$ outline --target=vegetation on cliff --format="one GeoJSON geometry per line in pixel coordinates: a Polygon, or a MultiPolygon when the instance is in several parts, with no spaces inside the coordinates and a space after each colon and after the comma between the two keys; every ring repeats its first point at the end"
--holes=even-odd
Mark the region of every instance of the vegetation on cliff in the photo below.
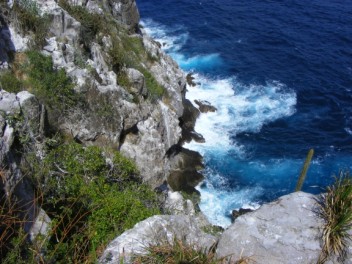
{"type": "Polygon", "coordinates": [[[159,204],[156,194],[147,186],[143,184],[134,163],[116,151],[108,150],[93,146],[87,147],[73,142],[58,145],[51,149],[43,160],[39,160],[33,154],[27,153],[22,169],[25,174],[31,178],[37,193],[36,201],[48,214],[51,219],[50,229],[47,234],[38,236],[33,244],[28,243],[28,238],[22,231],[24,222],[16,215],[21,210],[10,199],[3,199],[0,208],[1,228],[2,232],[1,245],[1,258],[7,263],[17,263],[21,261],[28,263],[57,263],[75,263],[94,262],[109,241],[122,232],[132,227],[138,222],[159,212],[159,204]]]}
{"type": "MultiPolygon", "coordinates": [[[[27,124],[32,121],[26,119],[21,111],[17,113],[1,113],[1,118],[7,120],[5,124],[11,126],[15,130],[14,143],[11,150],[24,178],[34,190],[33,208],[42,208],[50,218],[49,228],[45,234],[40,234],[34,237],[28,233],[28,213],[19,197],[12,196],[2,190],[0,194],[0,258],[2,263],[94,263],[109,241],[142,220],[160,212],[160,204],[157,194],[143,182],[135,163],[111,147],[86,146],[72,136],[59,130],[53,118],[72,115],[73,109],[87,110],[94,92],[80,93],[75,90],[77,80],[69,76],[63,67],[55,67],[52,58],[43,54],[42,49],[47,43],[48,32],[51,22],[50,15],[42,15],[36,1],[28,0],[15,1],[11,10],[5,2],[0,4],[7,12],[6,20],[11,22],[22,34],[30,36],[32,40],[27,51],[11,54],[9,68],[0,72],[0,88],[13,93],[26,90],[34,94],[41,105],[45,105],[51,119],[42,121],[48,123],[42,137],[33,136],[27,124]]],[[[103,15],[89,12],[83,7],[73,6],[66,1],[61,0],[59,4],[81,23],[80,41],[75,48],[75,63],[78,68],[85,68],[91,72],[93,78],[99,79],[97,71],[85,62],[90,58],[92,40],[102,44],[103,36],[109,36],[112,45],[104,54],[110,68],[118,75],[117,82],[129,93],[130,82],[125,69],[132,67],[137,69],[143,74],[148,92],[143,98],[151,101],[158,100],[165,94],[165,89],[155,79],[148,68],[156,59],[147,52],[140,36],[131,34],[108,13],[103,15]]],[[[98,106],[89,110],[103,120],[111,118],[114,109],[112,105],[95,102],[98,106]]],[[[7,179],[10,169],[5,157],[0,170],[3,184],[7,179]]]]}
{"type": "Polygon", "coordinates": [[[343,262],[347,253],[349,242],[351,242],[352,214],[352,179],[349,172],[341,171],[338,177],[336,177],[335,183],[327,188],[326,193],[322,194],[318,200],[319,210],[319,215],[324,219],[325,223],[322,236],[323,242],[322,252],[318,262],[323,264],[330,257],[334,255],[338,256],[340,261],[343,262]]]}

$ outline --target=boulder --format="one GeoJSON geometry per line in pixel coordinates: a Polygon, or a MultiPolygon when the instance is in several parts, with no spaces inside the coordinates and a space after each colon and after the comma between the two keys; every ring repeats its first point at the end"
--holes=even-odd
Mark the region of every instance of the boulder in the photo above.
{"type": "Polygon", "coordinates": [[[43,237],[46,238],[49,236],[50,236],[51,224],[51,220],[50,218],[43,209],[39,209],[39,211],[35,220],[29,231],[30,239],[32,242],[36,241],[36,239],[38,236],[39,234],[39,242],[43,237]]]}
{"type": "Polygon", "coordinates": [[[224,232],[219,241],[217,251],[218,257],[232,256],[234,260],[243,257],[249,257],[258,264],[280,264],[285,263],[289,264],[316,263],[321,250],[321,235],[323,220],[319,218],[315,212],[316,208],[315,195],[300,192],[296,192],[289,195],[284,196],[273,202],[262,206],[257,210],[243,215],[237,218],[235,222],[224,232]]]}
{"type": "Polygon", "coordinates": [[[160,243],[173,243],[175,238],[182,240],[188,244],[195,245],[200,249],[209,249],[216,241],[216,237],[203,232],[193,217],[182,215],[160,215],[151,217],[137,224],[131,229],[126,231],[121,235],[112,241],[107,247],[99,261],[99,263],[120,263],[121,260],[124,263],[132,263],[131,256],[134,254],[146,254],[148,245],[154,245],[160,243]]]}

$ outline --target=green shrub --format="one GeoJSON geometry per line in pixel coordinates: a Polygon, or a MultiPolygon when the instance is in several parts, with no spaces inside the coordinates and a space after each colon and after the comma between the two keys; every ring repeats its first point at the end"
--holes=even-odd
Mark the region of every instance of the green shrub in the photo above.
{"type": "Polygon", "coordinates": [[[325,223],[323,230],[323,245],[322,252],[319,259],[319,263],[324,263],[328,257],[334,254],[338,256],[342,262],[345,256],[348,244],[351,239],[349,233],[352,227],[352,179],[349,172],[340,172],[339,177],[336,177],[335,183],[331,186],[327,188],[326,193],[321,195],[318,201],[320,216],[324,219],[325,223]]]}
{"type": "Polygon", "coordinates": [[[162,98],[163,95],[165,95],[165,88],[159,84],[151,73],[147,70],[143,68],[139,68],[139,69],[143,74],[145,78],[146,84],[147,90],[148,88],[149,98],[153,101],[155,101],[162,98]]]}
{"type": "Polygon", "coordinates": [[[26,53],[29,63],[23,66],[23,70],[28,76],[27,85],[31,88],[33,93],[51,109],[60,110],[64,110],[77,104],[79,97],[74,90],[74,84],[71,78],[66,73],[64,69],[55,69],[51,58],[44,55],[37,51],[30,51],[26,53]]]}
{"type": "Polygon", "coordinates": [[[23,90],[23,84],[15,75],[12,71],[6,71],[1,73],[0,74],[0,88],[5,90],[8,92],[13,93],[17,93],[23,90]]]}
{"type": "Polygon", "coordinates": [[[100,17],[99,14],[91,13],[85,7],[78,5],[72,5],[66,0],[59,0],[59,5],[64,9],[72,16],[82,24],[82,26],[86,28],[93,36],[94,37],[99,31],[99,29],[103,28],[103,21],[102,23],[103,18],[100,17]]]}
{"type": "Polygon", "coordinates": [[[99,147],[92,146],[84,147],[76,143],[69,143],[52,150],[42,162],[37,163],[30,161],[32,167],[31,172],[37,185],[42,187],[40,191],[44,199],[43,207],[53,220],[52,227],[52,238],[46,246],[46,261],[58,263],[75,263],[94,262],[108,242],[122,232],[132,227],[138,222],[159,212],[159,208],[156,194],[148,187],[142,183],[137,169],[134,163],[117,152],[113,153],[111,164],[107,163],[102,151],[99,147]]]}

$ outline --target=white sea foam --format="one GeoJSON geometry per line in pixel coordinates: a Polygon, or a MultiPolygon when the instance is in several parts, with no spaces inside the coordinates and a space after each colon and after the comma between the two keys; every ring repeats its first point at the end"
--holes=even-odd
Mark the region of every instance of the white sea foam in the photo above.
{"type": "Polygon", "coordinates": [[[213,113],[201,114],[197,121],[195,129],[204,136],[206,143],[202,144],[191,142],[187,147],[200,149],[203,153],[203,149],[217,149],[224,152],[230,149],[242,155],[244,150],[242,146],[236,145],[236,142],[230,140],[230,136],[233,136],[241,132],[259,132],[263,125],[267,123],[283,117],[292,115],[295,111],[296,99],[296,94],[285,88],[285,86],[278,82],[272,82],[265,85],[253,85],[247,86],[237,82],[235,78],[213,80],[205,77],[198,74],[194,74],[195,82],[199,84],[195,87],[188,87],[186,97],[193,102],[197,99],[205,100],[209,102],[218,109],[213,113]]]}
{"type": "MultiPolygon", "coordinates": [[[[196,123],[195,130],[204,136],[206,143],[190,142],[185,147],[198,151],[204,156],[206,162],[210,157],[215,157],[218,162],[228,159],[229,152],[241,160],[249,154],[245,147],[239,144],[233,139],[236,134],[243,132],[259,132],[263,125],[281,118],[289,116],[295,112],[296,94],[279,82],[269,82],[265,85],[245,85],[238,81],[235,77],[218,79],[207,77],[196,72],[201,70],[219,66],[222,62],[219,54],[206,54],[189,57],[184,56],[181,52],[182,47],[188,39],[188,33],[179,26],[173,29],[167,28],[150,20],[142,21],[145,31],[162,44],[163,49],[175,59],[183,69],[193,71],[194,82],[198,84],[194,87],[188,86],[186,96],[193,104],[195,99],[208,101],[217,108],[217,112],[201,114],[196,123]]],[[[209,167],[204,172],[206,181],[197,187],[201,194],[200,208],[212,223],[226,227],[232,223],[229,217],[231,209],[237,209],[245,206],[258,207],[257,200],[265,191],[261,185],[241,188],[229,189],[227,178],[209,167]]],[[[264,164],[259,162],[252,164],[253,173],[257,173],[259,167],[264,164]]],[[[281,168],[278,166],[274,170],[281,168]]]]}
{"type": "Polygon", "coordinates": [[[214,224],[219,225],[225,228],[229,226],[231,223],[230,217],[232,210],[237,209],[244,207],[253,209],[257,209],[259,206],[259,204],[254,202],[259,195],[264,191],[261,187],[244,188],[235,190],[216,189],[208,183],[206,187],[202,187],[198,186],[197,188],[201,193],[201,201],[200,206],[201,210],[205,213],[209,221],[214,224]]]}
{"type": "Polygon", "coordinates": [[[146,33],[152,37],[162,45],[162,49],[169,53],[175,53],[181,49],[187,41],[189,36],[187,31],[180,25],[176,26],[172,29],[168,28],[161,24],[157,23],[150,19],[146,19],[141,21],[141,25],[142,25],[146,33]]]}

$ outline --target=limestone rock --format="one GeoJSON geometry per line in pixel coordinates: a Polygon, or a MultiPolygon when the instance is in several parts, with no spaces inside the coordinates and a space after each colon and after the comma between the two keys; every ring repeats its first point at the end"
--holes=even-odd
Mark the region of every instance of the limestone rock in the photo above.
{"type": "Polygon", "coordinates": [[[145,78],[143,74],[137,70],[132,68],[127,68],[126,71],[128,77],[131,84],[131,89],[133,93],[137,95],[141,95],[145,96],[147,95],[147,91],[145,82],[145,78]]]}
{"type": "Polygon", "coordinates": [[[10,113],[15,114],[19,113],[20,109],[20,105],[15,94],[6,92],[5,90],[0,90],[0,111],[2,111],[6,113],[10,113]]]}
{"type": "Polygon", "coordinates": [[[45,111],[41,107],[36,97],[32,94],[27,91],[23,91],[21,92],[20,92],[16,95],[20,104],[21,110],[21,112],[26,120],[27,120],[29,128],[29,132],[30,132],[32,137],[36,137],[43,133],[43,127],[40,126],[43,125],[44,120],[41,120],[42,115],[42,111],[45,111]]]}
{"type": "Polygon", "coordinates": [[[175,146],[175,149],[170,149],[170,153],[167,153],[170,157],[171,168],[169,178],[168,176],[167,180],[170,186],[174,191],[178,191],[197,192],[194,187],[198,185],[204,178],[202,174],[197,171],[201,170],[204,166],[202,160],[202,156],[197,152],[180,147],[175,146]]]}
{"type": "Polygon", "coordinates": [[[77,5],[86,7],[90,12],[101,13],[105,10],[110,12],[114,17],[116,19],[124,24],[133,32],[137,31],[140,17],[135,0],[105,0],[101,1],[95,0],[67,0],[72,5],[77,5]]]}
{"type": "Polygon", "coordinates": [[[167,103],[171,109],[173,109],[178,117],[182,116],[184,108],[183,100],[185,91],[186,84],[186,80],[185,75],[174,60],[160,49],[157,43],[144,33],[143,36],[143,44],[146,49],[151,55],[152,57],[155,56],[159,60],[157,63],[153,63],[149,69],[159,84],[166,88],[168,97],[167,103]]]}
{"type": "Polygon", "coordinates": [[[195,87],[196,86],[196,82],[195,84],[194,80],[195,79],[192,75],[192,73],[188,73],[186,77],[187,84],[192,87],[195,87]]]}
{"type": "Polygon", "coordinates": [[[235,222],[224,232],[219,241],[217,252],[218,256],[221,257],[232,255],[234,259],[239,259],[240,256],[249,257],[259,264],[265,264],[269,263],[274,264],[285,263],[289,264],[316,263],[321,250],[320,240],[321,234],[322,220],[315,214],[315,196],[313,195],[301,192],[297,192],[282,197],[271,203],[264,205],[257,210],[238,217],[235,222]]]}
{"type": "Polygon", "coordinates": [[[188,99],[184,99],[183,102],[184,106],[184,110],[183,114],[180,119],[180,124],[182,128],[182,142],[189,142],[192,140],[194,140],[198,142],[206,141],[205,140],[202,135],[198,133],[194,130],[196,121],[200,114],[200,111],[195,107],[193,105],[188,99]]]}
{"type": "Polygon", "coordinates": [[[108,0],[109,5],[112,7],[112,13],[114,17],[129,27],[130,30],[137,31],[138,26],[140,17],[139,14],[135,0],[108,0]]]}
{"type": "MultiPolygon", "coordinates": [[[[180,143],[181,131],[179,118],[183,115],[184,109],[183,102],[186,84],[185,75],[171,58],[161,50],[157,43],[150,38],[144,33],[138,31],[135,37],[141,38],[143,45],[148,53],[153,59],[144,62],[141,66],[147,69],[160,85],[166,88],[165,96],[156,102],[149,101],[145,78],[140,71],[130,68],[126,70],[133,87],[124,87],[117,82],[117,75],[110,63],[109,51],[112,44],[112,37],[107,33],[101,33],[98,38],[103,41],[92,40],[86,44],[83,40],[81,23],[60,7],[56,0],[35,0],[42,14],[47,14],[50,18],[49,32],[43,52],[46,56],[51,56],[55,68],[63,68],[76,84],[75,91],[81,94],[87,104],[84,108],[74,107],[70,112],[57,116],[48,110],[47,119],[50,125],[84,144],[106,146],[120,149],[123,154],[133,159],[144,176],[144,181],[155,187],[161,184],[175,168],[166,153],[171,147],[180,143]]],[[[83,1],[69,0],[70,5],[78,5],[86,8],[88,12],[109,13],[133,32],[137,27],[139,20],[139,16],[135,0],[105,0],[101,1],[89,0],[83,1]]],[[[194,134],[193,137],[202,142],[202,136],[194,134]]],[[[12,108],[9,102],[5,108],[12,108]]],[[[197,177],[201,176],[196,172],[197,177]]]]}
{"type": "Polygon", "coordinates": [[[195,216],[195,211],[194,206],[191,200],[185,199],[182,196],[180,192],[170,192],[172,191],[168,192],[164,207],[166,211],[170,214],[177,215],[182,214],[195,216]]]}
{"type": "Polygon", "coordinates": [[[119,263],[120,259],[124,259],[124,263],[131,263],[131,254],[141,254],[146,253],[146,246],[164,242],[173,243],[175,237],[178,239],[184,239],[187,244],[196,245],[201,249],[208,249],[216,242],[216,238],[213,236],[205,233],[201,230],[196,221],[192,217],[183,215],[160,215],[151,217],[137,224],[131,229],[126,231],[109,244],[100,259],[99,263],[119,263]]]}
{"type": "Polygon", "coordinates": [[[40,209],[34,222],[32,226],[31,225],[30,233],[29,231],[31,241],[35,241],[35,240],[39,234],[40,235],[44,237],[47,237],[49,234],[51,226],[50,227],[51,221],[51,219],[50,218],[43,209],[40,209]]]}
{"type": "MultiPolygon", "coordinates": [[[[17,137],[24,135],[28,135],[28,145],[35,141],[35,135],[39,134],[40,122],[40,112],[39,103],[33,95],[27,92],[21,92],[16,95],[3,90],[0,91],[1,97],[0,103],[1,115],[1,123],[0,152],[0,164],[3,169],[3,173],[1,179],[1,192],[5,193],[7,198],[16,200],[21,211],[18,216],[24,223],[24,231],[29,233],[37,216],[39,209],[36,203],[35,195],[32,184],[28,180],[22,173],[20,169],[20,163],[18,154],[14,143],[17,137]]],[[[35,148],[32,149],[36,152],[35,148]]]]}
{"type": "Polygon", "coordinates": [[[149,109],[152,111],[147,119],[137,122],[135,132],[127,134],[120,149],[123,154],[135,160],[139,168],[143,168],[141,172],[142,172],[143,179],[154,187],[156,187],[165,180],[167,175],[170,170],[170,162],[165,154],[171,146],[177,144],[181,135],[181,130],[178,124],[178,120],[175,112],[171,111],[168,107],[159,101],[159,105],[155,105],[153,109],[149,109]]]}

